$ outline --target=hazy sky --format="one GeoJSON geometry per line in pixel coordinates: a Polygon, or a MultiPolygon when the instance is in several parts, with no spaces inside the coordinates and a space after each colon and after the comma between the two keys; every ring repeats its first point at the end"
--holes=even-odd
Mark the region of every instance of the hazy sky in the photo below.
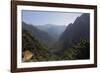
{"type": "Polygon", "coordinates": [[[22,10],[22,21],[23,21],[29,24],[36,25],[42,25],[49,24],[62,25],[68,25],[69,23],[73,23],[77,17],[81,15],[83,13],[74,13],[60,12],[54,12],[50,11],[52,12],[40,11],[26,10],[22,10]]]}

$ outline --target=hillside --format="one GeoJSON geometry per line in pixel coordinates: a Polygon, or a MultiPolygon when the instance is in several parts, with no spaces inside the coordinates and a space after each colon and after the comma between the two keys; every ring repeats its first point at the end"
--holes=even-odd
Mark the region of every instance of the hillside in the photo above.
{"type": "MultiPolygon", "coordinates": [[[[67,26],[65,30],[62,34],[59,40],[57,40],[59,41],[54,44],[54,48],[52,49],[54,53],[56,53],[58,55],[63,55],[64,52],[69,50],[71,48],[79,43],[82,43],[80,42],[81,40],[84,41],[90,42],[89,41],[90,34],[89,36],[90,32],[89,34],[90,30],[90,27],[89,29],[90,25],[90,19],[89,21],[90,17],[89,14],[85,13],[86,14],[82,14],[79,18],[78,16],[77,18],[73,24],[71,23],[67,26]]],[[[89,51],[88,50],[90,49],[88,48],[84,51],[88,51],[87,53],[89,54],[89,51]]]]}
{"type": "MultiPolygon", "coordinates": [[[[47,49],[41,45],[39,41],[34,38],[31,33],[29,33],[26,29],[22,29],[22,52],[28,51],[33,54],[31,59],[28,61],[32,60],[30,61],[38,61],[47,60],[49,56],[49,53],[47,49]]],[[[23,56],[24,58],[24,55],[23,56]]]]}

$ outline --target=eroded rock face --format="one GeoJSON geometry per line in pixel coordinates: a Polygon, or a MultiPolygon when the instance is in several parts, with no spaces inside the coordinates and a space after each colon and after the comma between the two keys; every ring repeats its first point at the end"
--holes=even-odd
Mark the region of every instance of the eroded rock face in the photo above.
{"type": "Polygon", "coordinates": [[[27,62],[31,61],[32,57],[33,57],[33,53],[31,51],[27,50],[26,49],[23,53],[23,62],[27,62]]]}

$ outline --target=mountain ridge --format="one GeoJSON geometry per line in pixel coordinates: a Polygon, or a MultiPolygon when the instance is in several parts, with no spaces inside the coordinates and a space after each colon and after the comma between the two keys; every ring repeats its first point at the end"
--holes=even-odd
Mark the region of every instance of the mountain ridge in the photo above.
{"type": "Polygon", "coordinates": [[[54,40],[54,38],[49,35],[49,34],[44,31],[39,30],[38,28],[32,25],[27,24],[24,22],[22,22],[22,27],[29,31],[30,32],[31,32],[34,37],[39,40],[42,44],[43,45],[46,47],[48,47],[53,44],[54,40]]]}

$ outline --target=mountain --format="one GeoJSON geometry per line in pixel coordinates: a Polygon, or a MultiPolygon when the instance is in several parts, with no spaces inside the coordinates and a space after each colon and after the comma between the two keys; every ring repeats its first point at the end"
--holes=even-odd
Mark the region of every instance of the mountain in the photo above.
{"type": "Polygon", "coordinates": [[[54,42],[55,41],[53,37],[52,37],[47,33],[44,31],[43,31],[32,25],[27,24],[24,22],[22,22],[22,27],[27,30],[31,33],[32,33],[32,36],[39,40],[40,43],[46,47],[49,47],[50,49],[50,47],[54,42]]]}
{"type": "Polygon", "coordinates": [[[64,25],[58,25],[50,24],[47,24],[43,25],[36,25],[37,28],[46,32],[56,40],[58,40],[63,31],[65,30],[66,26],[64,25]]]}
{"type": "Polygon", "coordinates": [[[23,55],[22,59],[23,57],[23,62],[32,61],[43,61],[48,60],[49,54],[48,50],[40,44],[40,43],[35,37],[34,38],[30,32],[23,28],[22,31],[22,51],[23,55]],[[30,56],[31,54],[31,58],[30,56]],[[29,57],[29,58],[28,59],[28,57],[29,57]]]}
{"type": "Polygon", "coordinates": [[[67,26],[65,30],[60,37],[60,38],[56,44],[55,44],[54,48],[57,48],[55,49],[56,53],[60,54],[64,53],[64,51],[72,47],[74,46],[72,45],[76,45],[75,44],[80,42],[80,40],[85,40],[89,41],[90,34],[89,36],[90,32],[89,34],[90,30],[90,27],[89,29],[90,23],[90,15],[87,13],[82,14],[79,18],[78,16],[73,24],[71,23],[67,26]]]}
{"type": "MultiPolygon", "coordinates": [[[[84,13],[80,16],[75,19],[74,23],[70,23],[67,27],[64,27],[66,28],[62,30],[62,33],[59,34],[59,38],[57,37],[58,35],[53,36],[55,35],[53,33],[57,32],[58,28],[58,27],[55,27],[55,29],[54,29],[54,25],[49,24],[43,27],[41,25],[41,30],[39,27],[27,24],[23,22],[22,23],[22,46],[23,58],[30,59],[29,61],[48,61],[69,60],[74,60],[85,59],[89,59],[90,57],[90,15],[88,13],[84,13]],[[45,28],[49,27],[48,28],[48,29],[45,28]],[[54,39],[57,38],[56,40],[54,39]],[[50,26],[50,30],[49,28],[50,26]],[[49,32],[46,32],[47,31],[49,32]]],[[[60,28],[59,28],[60,32],[61,32],[60,28]]],[[[24,60],[25,62],[25,59],[24,60]]]]}

